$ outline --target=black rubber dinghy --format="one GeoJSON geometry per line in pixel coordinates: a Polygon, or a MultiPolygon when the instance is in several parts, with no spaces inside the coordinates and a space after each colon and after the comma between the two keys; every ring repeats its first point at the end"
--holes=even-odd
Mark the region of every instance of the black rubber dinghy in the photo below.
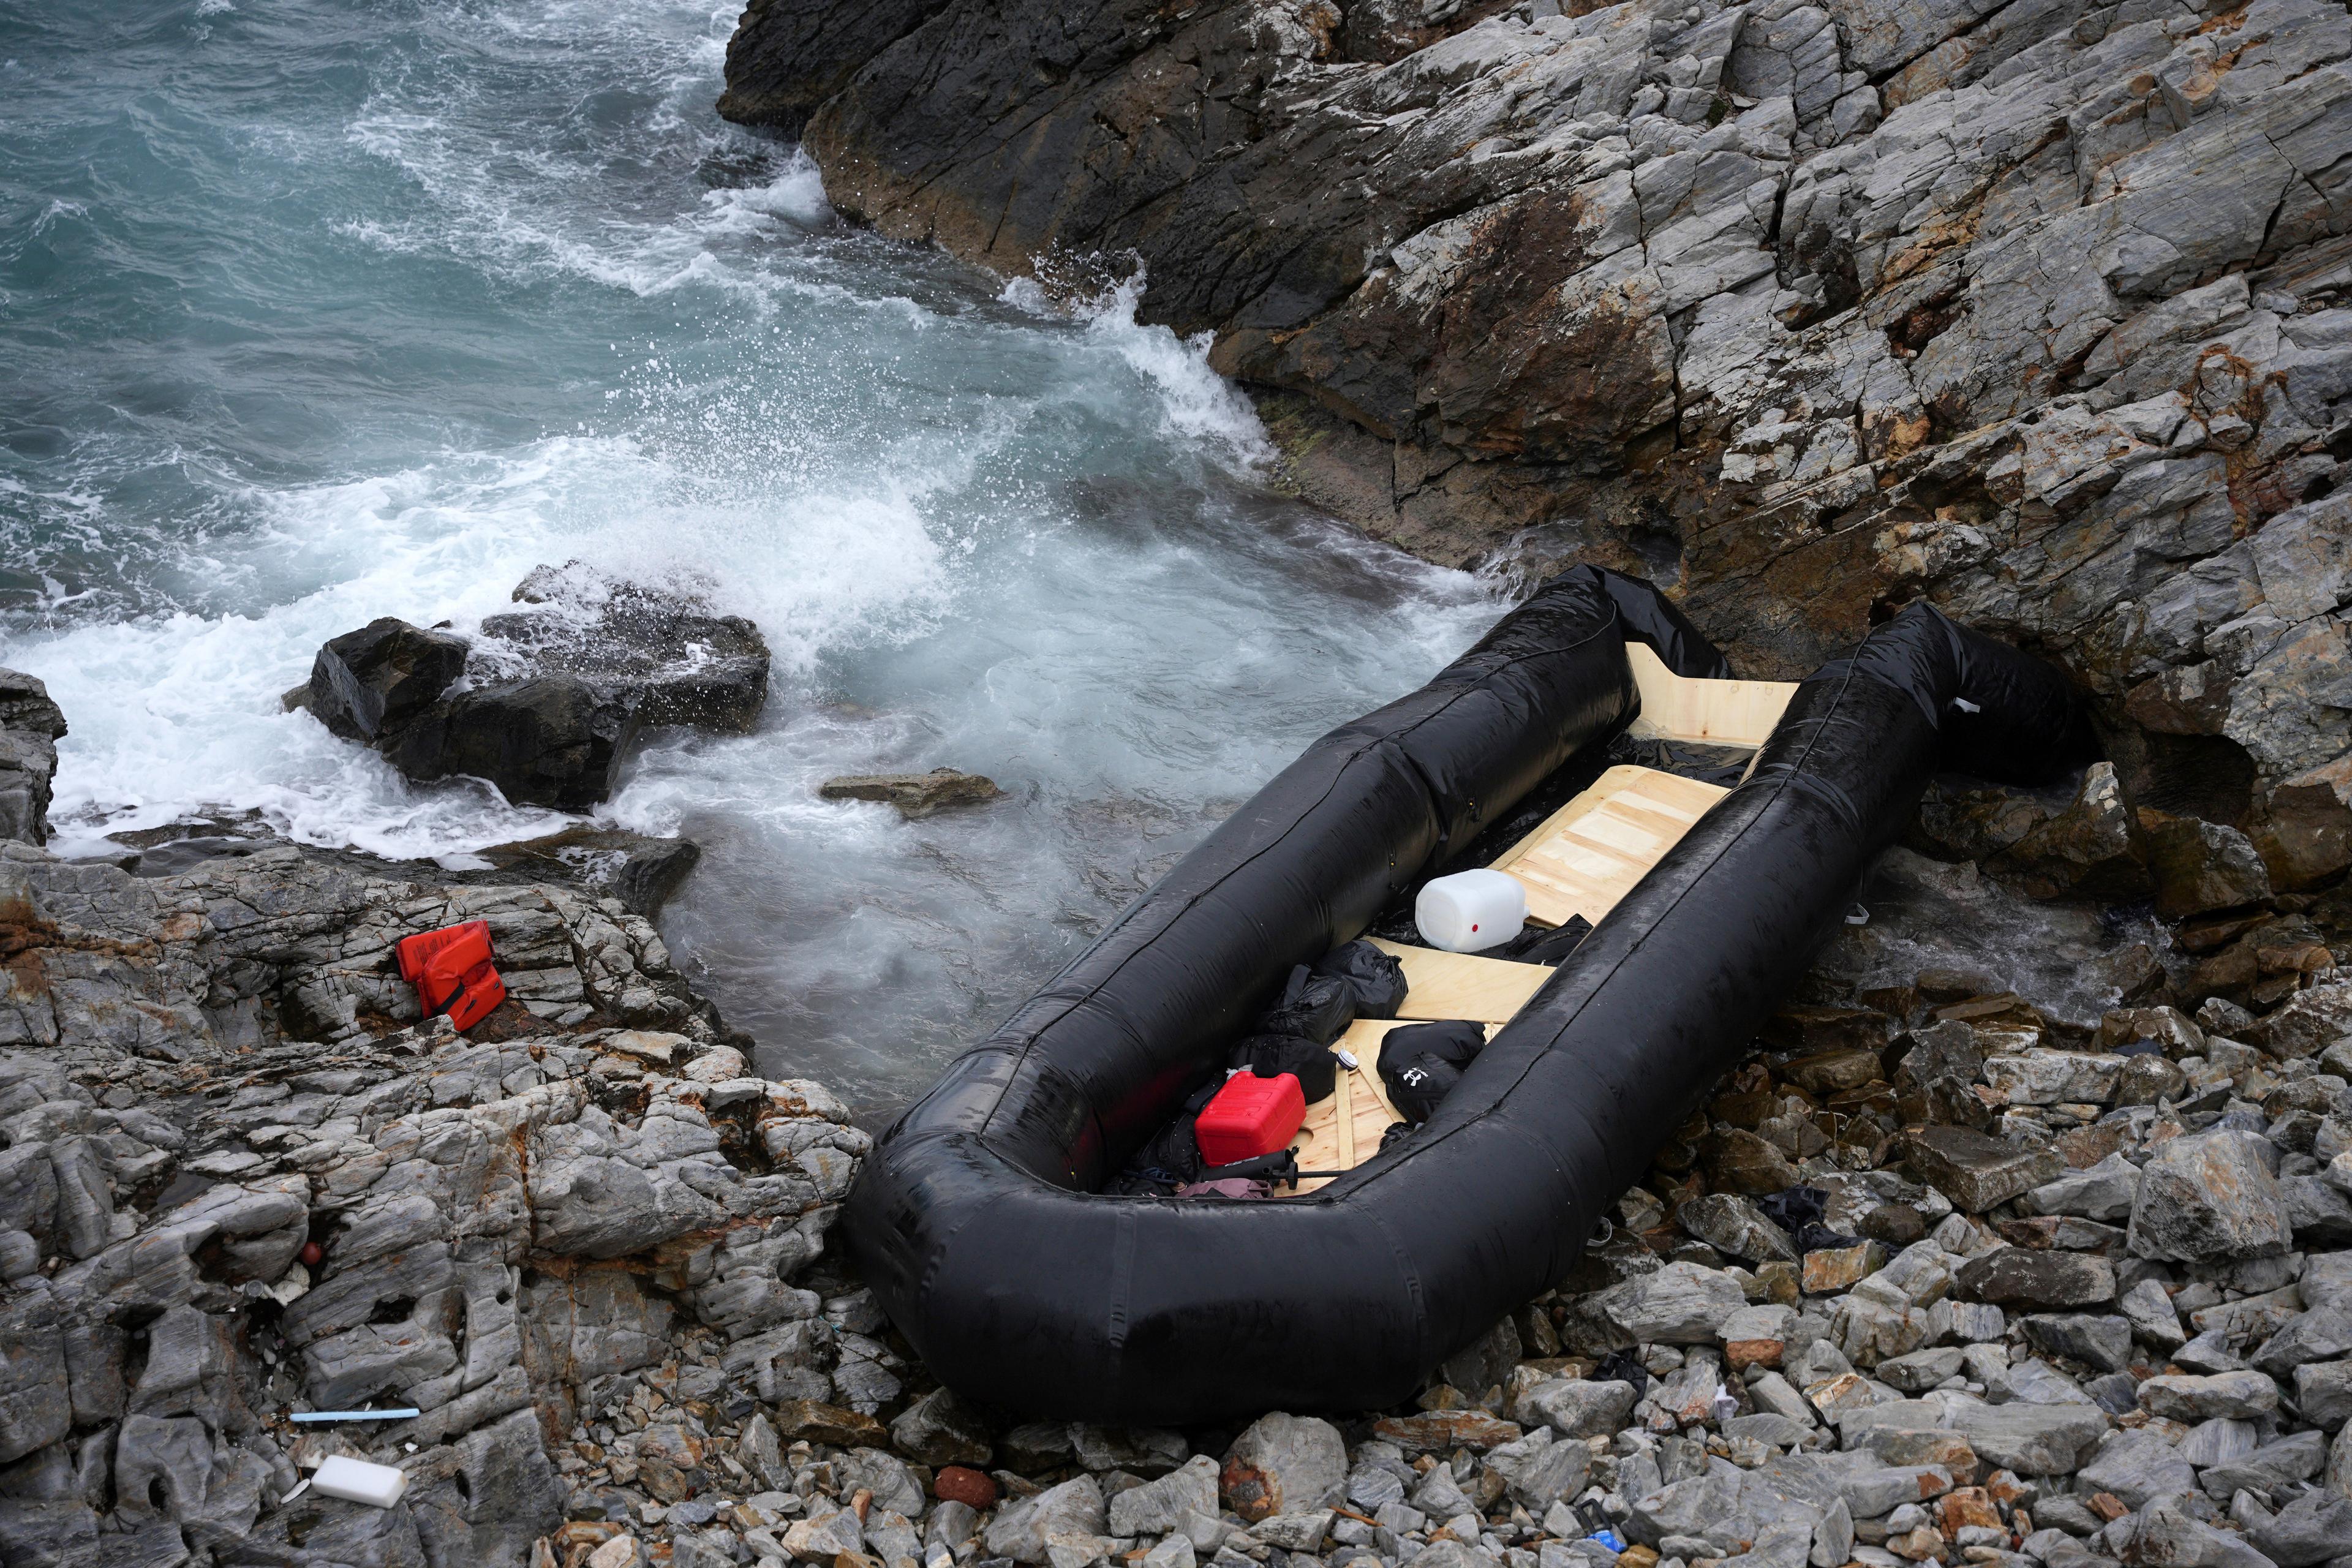
{"type": "Polygon", "coordinates": [[[1409,1402],[1433,1367],[1563,1276],[1604,1213],[1738,1057],[1846,913],[1874,858],[1898,836],[1938,770],[2020,784],[2051,780],[2093,755],[2084,718],[2065,681],[2050,667],[1915,605],[1796,688],[1747,777],[1698,818],[1486,1047],[1432,1119],[1410,1139],[1312,1193],[1265,1201],[1112,1196],[1097,1190],[1223,1066],[1230,1044],[1290,972],[1349,940],[1570,760],[1625,727],[1641,700],[1625,645],[1644,642],[1679,676],[1726,676],[1722,657],[1647,583],[1581,566],[1554,579],[1422,689],[1324,736],[1183,858],[1065,972],[948,1070],[878,1141],[847,1204],[844,1229],[866,1280],[930,1369],[959,1393],[1015,1412],[1110,1423],[1182,1426],[1286,1410],[1366,1410],[1409,1402]]]}

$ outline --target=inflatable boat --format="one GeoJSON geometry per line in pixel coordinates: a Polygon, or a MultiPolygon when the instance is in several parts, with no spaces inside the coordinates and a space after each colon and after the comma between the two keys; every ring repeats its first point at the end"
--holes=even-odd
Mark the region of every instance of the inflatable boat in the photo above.
{"type": "Polygon", "coordinates": [[[1607,1209],[1739,1056],[1849,910],[1874,859],[1899,833],[1938,770],[2020,784],[2046,782],[2095,754],[2081,708],[2056,670],[1916,605],[1800,684],[1732,680],[1719,653],[1648,583],[1580,566],[1548,583],[1422,689],[1328,733],[1276,777],[1124,912],[1082,956],[948,1069],[878,1140],[846,1204],[843,1228],[863,1278],[928,1365],[961,1394],[1034,1416],[1174,1426],[1289,1410],[1373,1410],[1409,1402],[1434,1366],[1563,1277],[1607,1209]],[[1303,1165],[1329,1173],[1271,1198],[1121,1196],[1106,1190],[1128,1160],[1224,1070],[1228,1049],[1298,966],[1362,935],[1435,873],[1488,864],[1521,880],[1535,920],[1594,928],[1556,967],[1389,943],[1410,981],[1400,1019],[1475,1019],[1496,1026],[1453,1090],[1410,1138],[1383,1140],[1393,1117],[1370,1063],[1383,1023],[1356,1023],[1347,1041],[1359,1062],[1304,1127],[1303,1165]],[[1634,765],[1597,766],[1606,745],[1627,734],[1744,752],[1728,786],[1634,765]],[[1496,853],[1498,826],[1564,779],[1575,792],[1496,853]]]}

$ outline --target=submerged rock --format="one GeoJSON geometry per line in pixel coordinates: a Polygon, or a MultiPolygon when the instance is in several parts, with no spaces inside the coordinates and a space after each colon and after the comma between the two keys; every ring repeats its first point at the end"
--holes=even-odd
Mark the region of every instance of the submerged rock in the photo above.
{"type": "Polygon", "coordinates": [[[764,704],[771,656],[756,627],[741,617],[712,616],[693,597],[604,579],[575,563],[535,569],[513,593],[523,610],[486,617],[473,640],[387,618],[331,640],[320,649],[308,687],[288,695],[287,706],[306,708],[337,734],[374,746],[411,778],[425,783],[460,774],[488,780],[513,803],[583,811],[609,797],[618,770],[646,728],[677,724],[736,734],[750,731],[764,704]]]}
{"type": "Polygon", "coordinates": [[[499,869],[571,881],[594,891],[608,891],[634,914],[653,917],[691,874],[700,858],[700,847],[689,840],[652,837],[625,830],[582,826],[537,838],[491,847],[478,853],[499,869]]]}
{"type": "Polygon", "coordinates": [[[958,806],[984,804],[1001,797],[1004,792],[989,778],[942,766],[926,773],[898,773],[837,776],[820,785],[819,795],[828,799],[849,799],[890,804],[910,820],[958,806]]]}

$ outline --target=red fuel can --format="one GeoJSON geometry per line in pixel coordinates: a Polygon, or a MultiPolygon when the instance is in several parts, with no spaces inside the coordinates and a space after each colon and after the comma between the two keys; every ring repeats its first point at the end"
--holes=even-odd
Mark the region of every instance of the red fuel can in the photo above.
{"type": "Polygon", "coordinates": [[[1303,1122],[1306,1105],[1300,1080],[1289,1072],[1265,1079],[1244,1070],[1233,1076],[1196,1117],[1195,1138],[1204,1166],[1220,1166],[1285,1149],[1303,1122]]]}

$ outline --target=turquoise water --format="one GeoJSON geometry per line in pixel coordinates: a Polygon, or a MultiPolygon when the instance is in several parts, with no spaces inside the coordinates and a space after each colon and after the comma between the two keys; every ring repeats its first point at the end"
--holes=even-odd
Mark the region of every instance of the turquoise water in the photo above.
{"type": "Polygon", "coordinates": [[[1499,611],[1480,584],[1376,549],[1270,491],[1265,435],[1190,343],[1134,324],[1131,297],[1057,311],[1034,292],[844,226],[795,149],[725,126],[709,111],[733,9],[635,0],[591,5],[205,0],[99,6],[26,0],[0,10],[0,661],[41,674],[68,713],[57,809],[64,853],[99,853],[108,833],[221,811],[255,812],[299,839],[464,863],[469,850],[559,826],[474,784],[420,789],[277,703],[324,638],[385,614],[465,626],[497,609],[531,564],[569,559],[693,587],[760,623],[777,652],[777,680],[757,734],[666,738],[633,766],[606,818],[701,840],[707,859],[662,924],[677,956],[779,1070],[823,1076],[875,1106],[901,1097],[1034,986],[1200,832],[1325,727],[1417,683],[1499,611]],[[815,800],[831,773],[941,764],[989,773],[1012,793],[997,808],[908,825],[883,808],[815,800]]]}

